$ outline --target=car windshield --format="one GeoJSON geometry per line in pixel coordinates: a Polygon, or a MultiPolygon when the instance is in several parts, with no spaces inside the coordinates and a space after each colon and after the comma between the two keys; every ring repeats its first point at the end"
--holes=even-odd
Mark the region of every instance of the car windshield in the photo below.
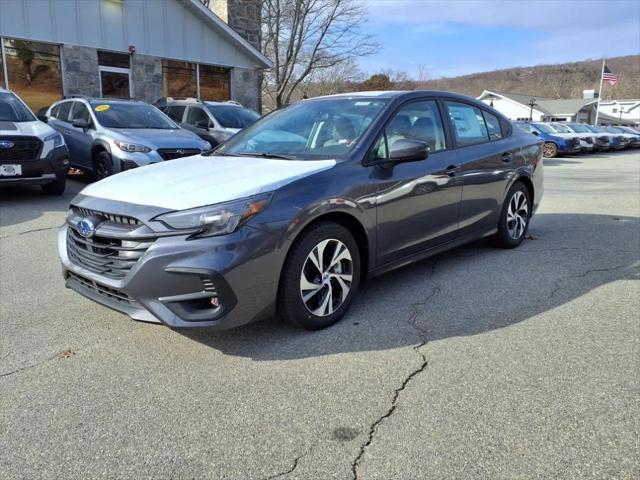
{"type": "Polygon", "coordinates": [[[149,105],[142,103],[102,103],[96,102],[91,105],[98,122],[103,126],[107,128],[148,129],[172,129],[179,128],[172,121],[157,109],[149,105]]]}
{"type": "Polygon", "coordinates": [[[628,133],[635,134],[633,135],[637,135],[640,133],[632,128],[628,127],[619,127],[623,130],[628,133]]]}
{"type": "Polygon", "coordinates": [[[543,132],[548,134],[552,134],[557,133],[556,131],[549,126],[544,124],[536,123],[537,124],[533,124],[536,128],[543,132]]]}
{"type": "Polygon", "coordinates": [[[295,159],[311,159],[334,158],[344,155],[353,149],[362,135],[384,108],[388,100],[384,99],[360,97],[362,98],[337,98],[303,101],[286,108],[271,113],[230,139],[217,150],[216,154],[277,156],[295,159]]]}
{"type": "Polygon", "coordinates": [[[240,129],[245,128],[260,118],[260,115],[253,111],[240,106],[226,105],[208,105],[207,108],[215,118],[222,128],[240,129]]]}
{"type": "Polygon", "coordinates": [[[571,124],[571,126],[570,126],[575,132],[582,133],[592,133],[592,131],[587,127],[583,125],[577,124],[571,124]]]}
{"type": "Polygon", "coordinates": [[[31,112],[14,94],[7,92],[0,92],[0,121],[17,122],[29,122],[36,121],[36,119],[31,112]]]}
{"type": "Polygon", "coordinates": [[[564,133],[573,133],[569,127],[559,124],[552,124],[552,126],[557,132],[564,133]]]}

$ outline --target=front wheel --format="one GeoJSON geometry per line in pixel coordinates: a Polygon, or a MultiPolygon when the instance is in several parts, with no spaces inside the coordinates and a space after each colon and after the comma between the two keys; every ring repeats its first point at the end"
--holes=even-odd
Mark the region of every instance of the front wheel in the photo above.
{"type": "Polygon", "coordinates": [[[528,228],[529,222],[531,215],[531,201],[527,187],[522,182],[516,182],[509,191],[504,204],[498,226],[498,233],[489,239],[494,246],[501,248],[514,248],[520,245],[525,238],[528,228]]]}
{"type": "Polygon", "coordinates": [[[552,142],[546,142],[543,147],[544,157],[549,158],[553,158],[557,156],[558,152],[558,148],[556,144],[552,142]]]}
{"type": "Polygon", "coordinates": [[[331,222],[324,222],[313,226],[301,235],[288,256],[283,269],[278,298],[278,312],[280,317],[288,323],[310,330],[322,329],[336,323],[346,312],[359,286],[361,264],[358,246],[352,235],[344,226],[331,222]]]}
{"type": "Polygon", "coordinates": [[[113,164],[111,156],[108,152],[102,150],[96,157],[93,162],[93,179],[97,181],[105,178],[113,174],[113,164]]]}

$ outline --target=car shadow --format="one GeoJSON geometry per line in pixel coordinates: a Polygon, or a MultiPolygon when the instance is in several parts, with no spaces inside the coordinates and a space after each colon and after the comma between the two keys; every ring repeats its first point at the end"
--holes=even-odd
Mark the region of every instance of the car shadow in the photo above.
{"type": "Polygon", "coordinates": [[[544,166],[552,166],[571,165],[575,165],[582,164],[585,162],[574,160],[569,160],[565,158],[545,158],[544,161],[544,166]]]}
{"type": "Polygon", "coordinates": [[[183,331],[175,332],[192,340],[230,355],[250,358],[256,361],[288,360],[345,353],[399,348],[454,337],[480,334],[535,319],[537,315],[562,306],[604,285],[621,280],[638,280],[640,225],[638,218],[597,215],[549,213],[537,215],[533,220],[527,239],[519,248],[512,250],[493,249],[483,241],[475,242],[371,280],[363,285],[356,300],[342,321],[327,329],[310,332],[288,326],[274,318],[223,332],[183,331]]]}
{"type": "Polygon", "coordinates": [[[92,181],[86,174],[75,174],[68,177],[64,194],[59,196],[45,195],[39,186],[20,185],[8,187],[3,186],[0,190],[0,226],[7,226],[16,225],[38,219],[47,212],[64,211],[68,209],[71,199],[92,181]]]}

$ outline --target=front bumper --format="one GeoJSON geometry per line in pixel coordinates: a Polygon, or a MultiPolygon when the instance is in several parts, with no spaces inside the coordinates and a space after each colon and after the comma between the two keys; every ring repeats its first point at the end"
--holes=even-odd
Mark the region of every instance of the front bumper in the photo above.
{"type": "Polygon", "coordinates": [[[38,185],[42,185],[50,183],[60,178],[66,177],[69,167],[69,156],[67,146],[63,146],[54,149],[49,152],[46,157],[35,160],[21,161],[0,161],[0,164],[19,164],[22,169],[22,174],[18,176],[0,176],[0,185],[21,185],[25,184],[38,185]]]}
{"type": "Polygon", "coordinates": [[[191,240],[186,236],[159,237],[122,279],[114,279],[98,274],[70,259],[67,245],[70,226],[64,224],[59,233],[59,254],[67,287],[96,302],[142,321],[161,323],[173,328],[206,328],[216,330],[225,330],[273,315],[280,272],[285,252],[273,234],[246,226],[229,235],[191,240]]]}

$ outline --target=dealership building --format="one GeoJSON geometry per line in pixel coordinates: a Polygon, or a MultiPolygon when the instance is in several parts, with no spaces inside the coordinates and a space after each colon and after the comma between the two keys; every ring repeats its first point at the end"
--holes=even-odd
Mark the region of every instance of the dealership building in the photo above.
{"type": "Polygon", "coordinates": [[[270,67],[270,62],[260,51],[260,29],[261,11],[260,0],[0,0],[0,85],[12,89],[35,111],[64,96],[75,95],[99,97],[134,98],[152,103],[161,97],[196,97],[206,100],[235,100],[252,109],[261,111],[261,70],[270,67]]]}

